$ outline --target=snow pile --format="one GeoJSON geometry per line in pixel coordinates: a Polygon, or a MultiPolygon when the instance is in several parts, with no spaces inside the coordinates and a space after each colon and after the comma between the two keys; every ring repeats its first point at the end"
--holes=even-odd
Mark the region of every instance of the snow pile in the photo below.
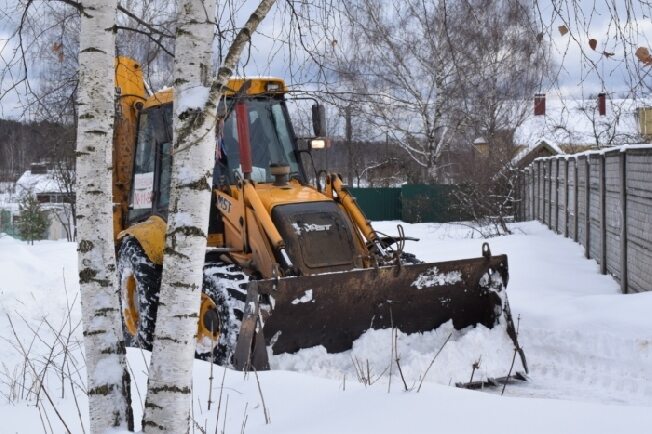
{"type": "MultiPolygon", "coordinates": [[[[308,373],[341,381],[345,377],[351,380],[368,380],[386,385],[392,376],[393,387],[403,389],[395,360],[398,355],[401,370],[409,389],[415,389],[425,382],[434,382],[446,385],[470,381],[473,364],[479,362],[479,368],[474,375],[474,380],[501,377],[508,374],[514,353],[514,345],[501,325],[489,329],[481,325],[457,331],[450,321],[433,331],[408,335],[397,331],[396,345],[393,349],[394,338],[392,329],[369,330],[356,341],[351,350],[335,354],[327,354],[323,346],[300,350],[297,354],[285,354],[270,356],[271,369],[291,370],[308,373]]],[[[524,370],[518,358],[513,372],[524,370]]]]}

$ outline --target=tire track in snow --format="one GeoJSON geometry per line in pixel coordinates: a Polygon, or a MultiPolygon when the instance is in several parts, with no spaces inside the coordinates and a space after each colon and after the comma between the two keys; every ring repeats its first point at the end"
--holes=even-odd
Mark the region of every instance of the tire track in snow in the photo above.
{"type": "Polygon", "coordinates": [[[527,329],[523,328],[518,338],[524,348],[530,369],[531,382],[511,388],[510,394],[514,395],[584,400],[611,403],[621,403],[641,405],[652,405],[652,338],[625,338],[619,335],[583,330],[563,331],[544,329],[527,329]]]}

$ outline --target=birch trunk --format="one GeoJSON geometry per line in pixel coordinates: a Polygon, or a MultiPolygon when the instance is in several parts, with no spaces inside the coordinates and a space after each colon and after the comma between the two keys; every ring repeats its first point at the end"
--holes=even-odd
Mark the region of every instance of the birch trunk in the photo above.
{"type": "Polygon", "coordinates": [[[189,429],[193,360],[203,277],[203,267],[210,206],[212,177],[215,155],[215,106],[205,107],[208,98],[212,43],[214,31],[215,0],[182,0],[178,8],[174,72],[175,92],[173,127],[174,131],[170,200],[162,278],[143,422],[143,431],[148,432],[187,433],[189,429]]]}
{"type": "Polygon", "coordinates": [[[114,68],[116,0],[84,0],[82,4],[79,64],[80,74],[78,108],[77,157],[77,208],[79,268],[82,314],[87,373],[91,433],[102,433],[112,428],[133,429],[130,393],[130,378],[127,370],[118,296],[115,283],[115,257],[113,240],[111,170],[114,105],[114,68]]]}
{"type": "Polygon", "coordinates": [[[215,160],[215,144],[216,108],[229,78],[250,36],[274,4],[274,0],[263,0],[237,35],[215,79],[209,83],[212,44],[214,31],[215,0],[183,0],[179,9],[175,57],[175,93],[173,159],[171,193],[162,279],[149,375],[148,389],[143,420],[143,431],[150,432],[187,433],[190,427],[192,368],[203,278],[203,268],[210,211],[212,177],[215,160]]]}

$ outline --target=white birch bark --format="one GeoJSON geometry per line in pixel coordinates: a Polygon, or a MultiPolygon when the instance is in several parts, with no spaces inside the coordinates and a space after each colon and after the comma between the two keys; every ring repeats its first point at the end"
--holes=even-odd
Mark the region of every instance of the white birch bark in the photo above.
{"type": "Polygon", "coordinates": [[[173,157],[171,193],[162,278],[143,423],[143,431],[150,432],[187,433],[190,427],[192,368],[203,278],[203,267],[210,210],[212,176],[215,160],[215,132],[217,103],[223,94],[223,88],[251,35],[274,4],[274,0],[263,0],[236,37],[215,80],[209,82],[215,11],[215,0],[185,0],[180,3],[175,54],[175,101],[173,157]]]}
{"type": "Polygon", "coordinates": [[[77,192],[78,253],[82,314],[87,372],[91,433],[103,433],[114,427],[124,429],[133,429],[130,396],[130,378],[127,370],[118,296],[115,283],[115,257],[113,240],[111,170],[114,105],[114,72],[116,0],[84,0],[82,4],[79,64],[80,69],[78,108],[77,157],[77,192]]]}
{"type": "Polygon", "coordinates": [[[173,160],[167,230],[162,279],[149,375],[147,396],[143,421],[143,432],[187,433],[189,429],[193,360],[203,277],[203,267],[207,233],[215,146],[215,106],[205,109],[208,98],[212,43],[214,31],[215,0],[182,0],[178,6],[177,31],[174,72],[175,81],[173,160]]]}

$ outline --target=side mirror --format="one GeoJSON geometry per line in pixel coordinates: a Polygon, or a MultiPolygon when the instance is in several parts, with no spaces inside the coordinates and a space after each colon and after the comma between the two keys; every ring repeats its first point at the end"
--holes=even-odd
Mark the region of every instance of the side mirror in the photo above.
{"type": "Polygon", "coordinates": [[[313,130],[316,137],[326,137],[326,119],[325,106],[318,104],[314,104],[312,107],[312,116],[313,130]]]}

